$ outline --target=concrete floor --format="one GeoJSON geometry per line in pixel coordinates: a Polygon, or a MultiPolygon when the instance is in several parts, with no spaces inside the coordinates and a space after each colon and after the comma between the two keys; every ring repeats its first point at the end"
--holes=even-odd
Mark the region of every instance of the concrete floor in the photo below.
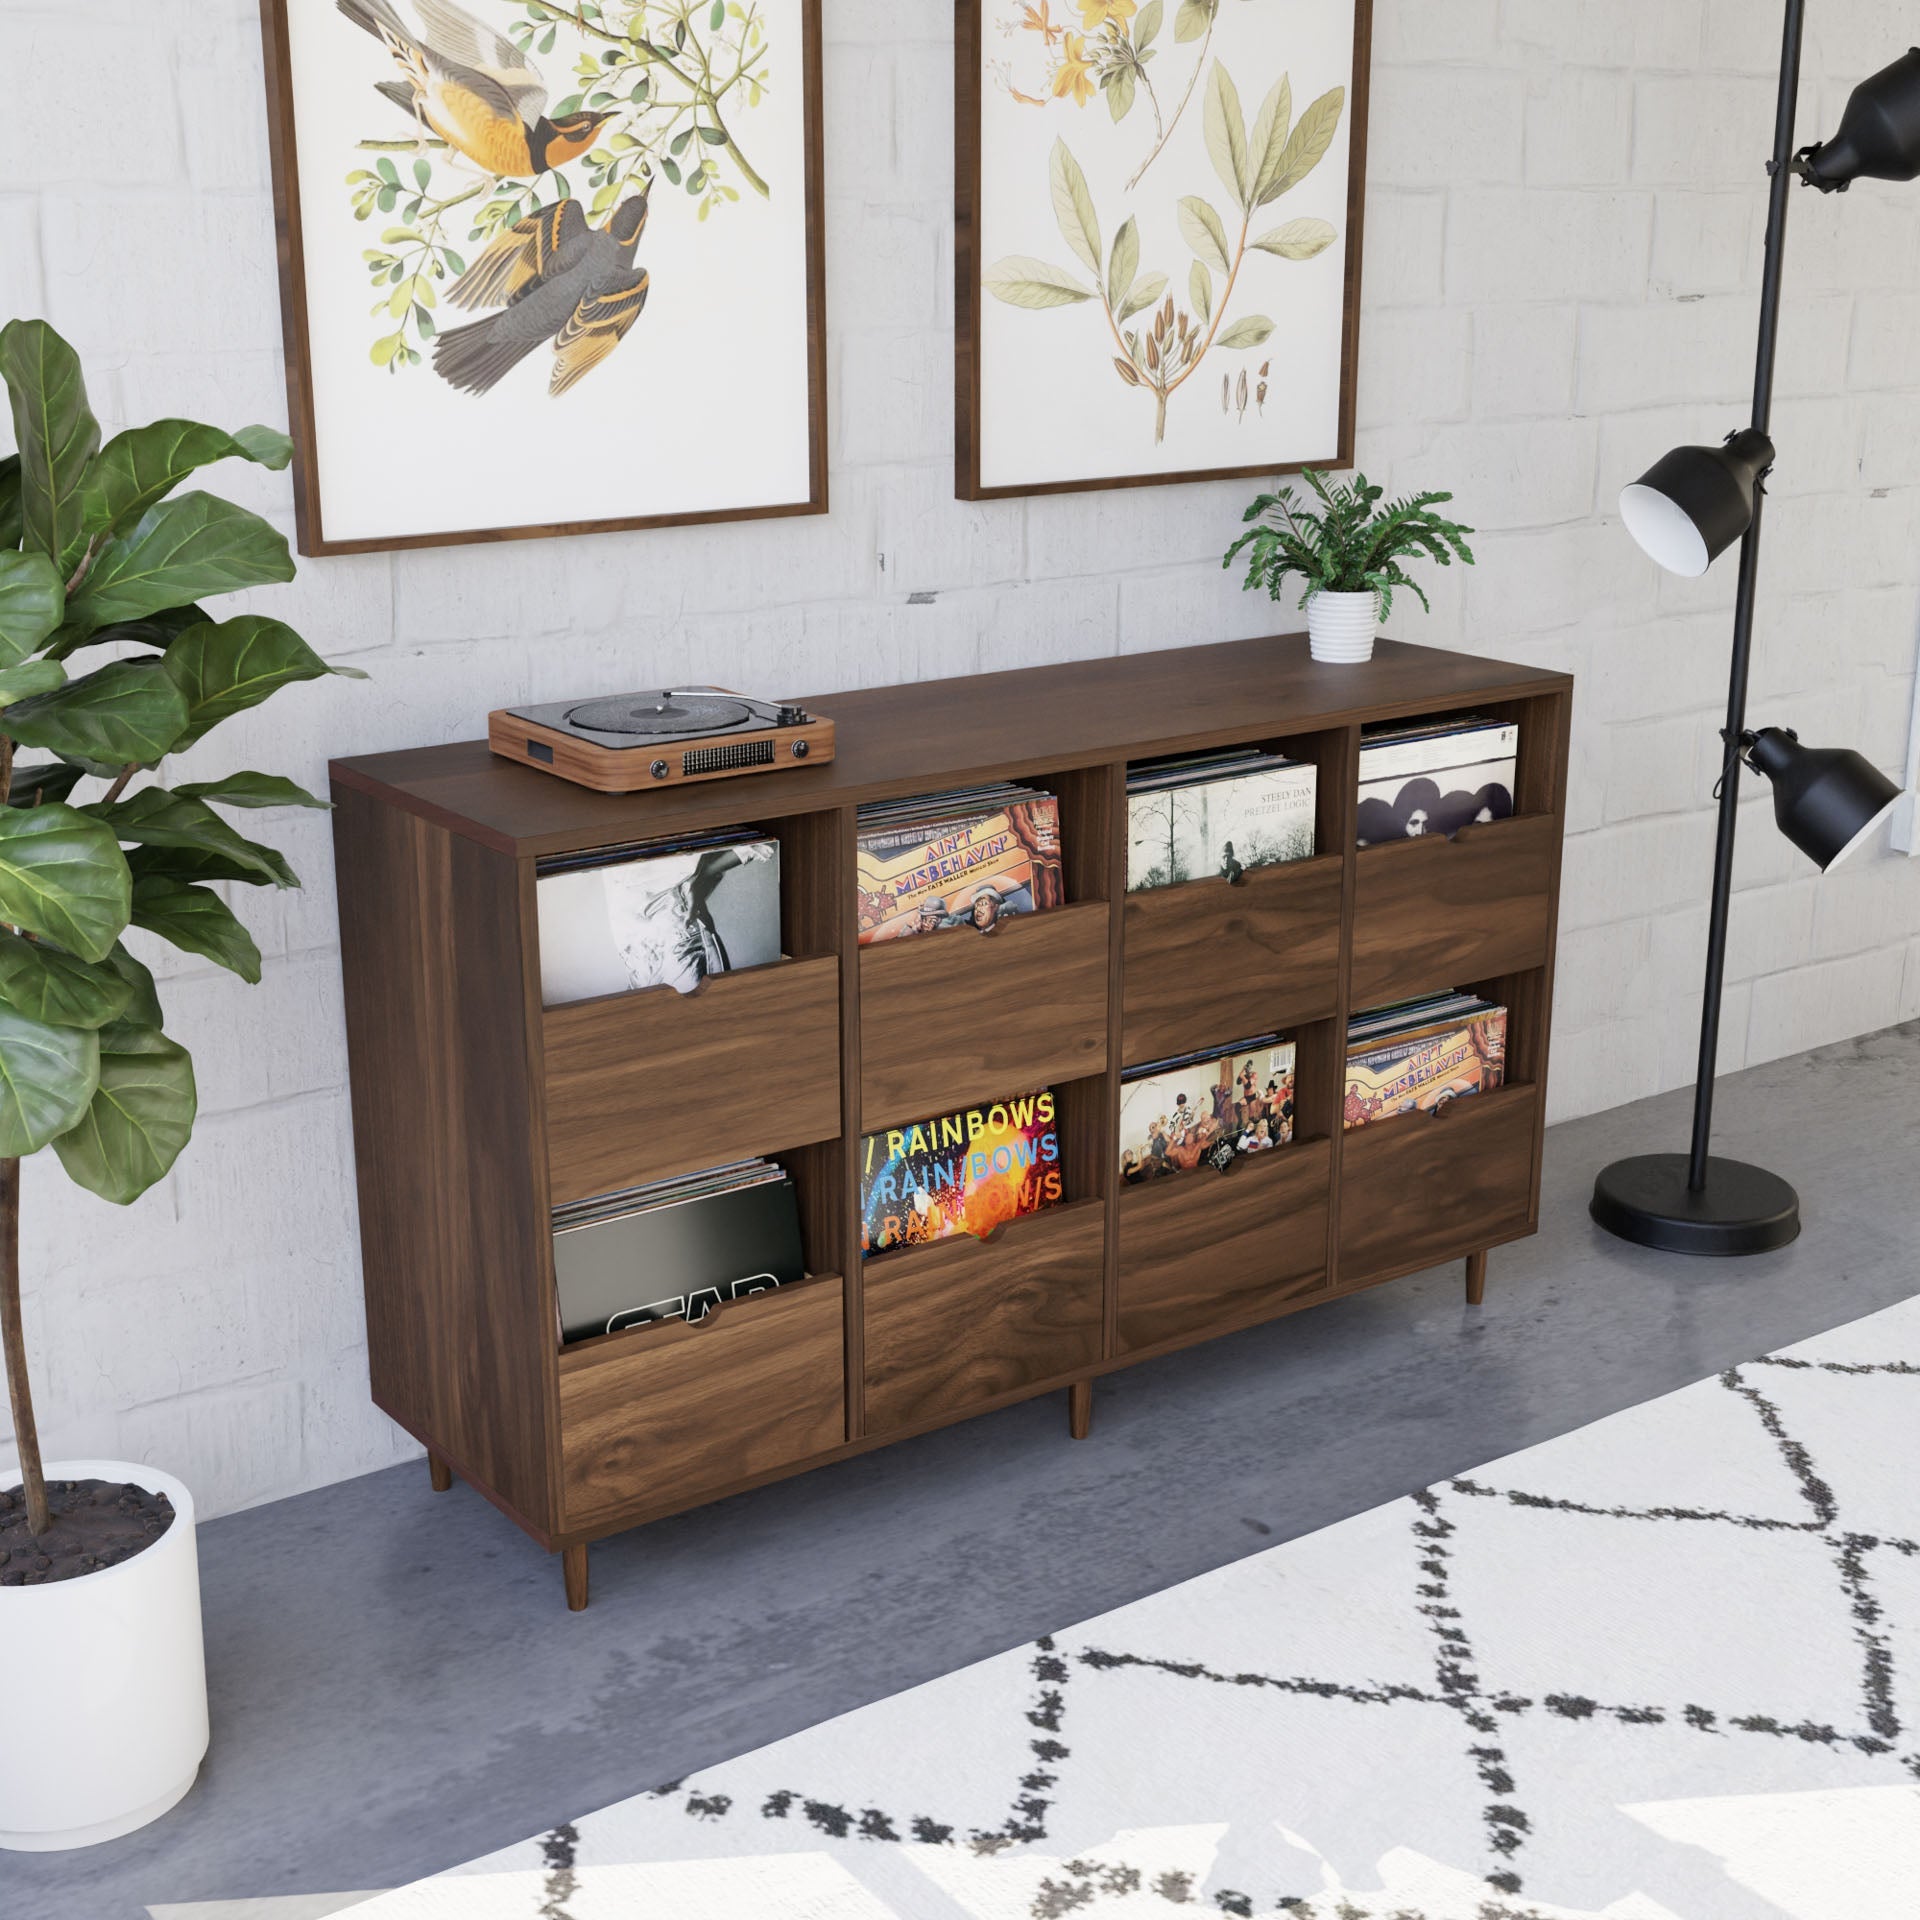
{"type": "Polygon", "coordinates": [[[1485,1308],[1466,1308],[1457,1264],[1125,1373],[1098,1386],[1092,1438],[1071,1444],[1057,1395],[662,1523],[594,1549],[592,1608],[567,1615],[557,1566],[469,1489],[431,1496],[424,1463],[379,1473],[208,1524],[201,1542],[215,1742],[201,1782],[174,1814],[141,1834],[76,1855],[0,1855],[0,1912],[40,1920],[137,1920],[147,1905],[387,1887],[410,1880],[1585,1423],[1914,1294],[1920,1207],[1920,1023],[1755,1069],[1722,1083],[1716,1151],[1767,1164],[1800,1188],[1807,1227],[1793,1248],[1744,1262],[1682,1261],[1609,1241],[1584,1213],[1593,1170],[1620,1154],[1685,1145],[1688,1097],[1674,1094],[1551,1130],[1539,1237],[1494,1254],[1485,1308]]]}

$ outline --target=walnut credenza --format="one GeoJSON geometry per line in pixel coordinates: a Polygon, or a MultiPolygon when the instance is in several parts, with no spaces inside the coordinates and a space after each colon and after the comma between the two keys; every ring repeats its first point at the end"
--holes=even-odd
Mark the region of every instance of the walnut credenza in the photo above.
{"type": "Polygon", "coordinates": [[[1292,635],[810,698],[839,728],[834,763],[632,795],[599,794],[493,757],[481,741],[338,761],[331,770],[373,1398],[427,1447],[437,1488],[459,1473],[564,1562],[569,1604],[584,1606],[592,1539],[1040,1393],[1067,1390],[1072,1433],[1085,1434],[1098,1375],[1460,1256],[1477,1301],[1489,1248],[1535,1229],[1572,685],[1567,676],[1385,641],[1362,667],[1319,667],[1292,635]],[[660,988],[543,1010],[534,886],[540,856],[751,822],[780,837],[785,959],[710,979],[691,997],[660,988]],[[781,1161],[799,1192],[809,1280],[683,1323],[561,1347],[557,1332],[550,1207],[752,1153],[781,1161]],[[868,800],[1004,778],[1047,787],[1060,798],[1068,903],[980,935],[962,931],[860,949],[855,935],[855,807],[868,800]],[[857,1166],[861,1133],[1045,1084],[1058,1093],[1067,1202],[999,1230],[860,1261],[857,1166]],[[1295,864],[1128,895],[1125,774],[1130,759],[1230,744],[1279,746],[1319,766],[1317,855],[1295,864]],[[1119,1086],[1123,1067],[1278,1027],[1298,1040],[1295,1141],[1232,1169],[1123,1188],[1116,1175],[1119,1086]],[[1343,1041],[1349,1011],[1447,987],[1475,988],[1510,1007],[1506,1086],[1427,1116],[1341,1133],[1343,1041]],[[1520,723],[1514,815],[1443,838],[1353,847],[1357,754],[1364,722],[1474,710],[1520,723]]]}

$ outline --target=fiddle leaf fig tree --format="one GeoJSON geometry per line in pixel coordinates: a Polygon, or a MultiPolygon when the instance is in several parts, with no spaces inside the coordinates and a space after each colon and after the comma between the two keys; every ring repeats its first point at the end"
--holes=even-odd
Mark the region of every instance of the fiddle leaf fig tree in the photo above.
{"type": "Polygon", "coordinates": [[[75,351],[43,321],[15,320],[0,330],[0,371],[10,402],[16,453],[0,459],[0,1330],[29,1528],[38,1537],[51,1526],[29,1384],[20,1308],[19,1231],[20,1161],[51,1145],[70,1179],[112,1203],[129,1204],[165,1175],[191,1137],[197,1105],[189,1052],[167,1035],[154,977],[123,943],[131,926],[257,983],[262,968],[256,943],[213,883],[289,887],[299,883],[281,853],[241,832],[219,811],[327,805],[285,777],[244,769],[174,788],[152,779],[162,761],[292,683],[357,671],[328,665],[286,624],[253,614],[221,620],[202,603],[222,593],[291,580],[295,568],[284,537],[263,518],[203,491],[175,491],[201,467],[230,458],[283,469],[292,453],[286,436],[260,425],[233,431],[167,419],[102,440],[75,351]]]}

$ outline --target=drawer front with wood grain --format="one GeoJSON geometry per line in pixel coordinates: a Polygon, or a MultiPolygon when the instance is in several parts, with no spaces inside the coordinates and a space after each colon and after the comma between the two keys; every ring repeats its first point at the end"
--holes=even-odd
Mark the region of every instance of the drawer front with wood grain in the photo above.
{"type": "Polygon", "coordinates": [[[1243,1158],[1223,1174],[1204,1168],[1124,1188],[1119,1197],[1119,1321],[1121,1347],[1135,1350],[1194,1333],[1244,1324],[1327,1287],[1329,1144],[1322,1138],[1243,1158]]]}
{"type": "Polygon", "coordinates": [[[1338,1004],[1342,859],[1330,856],[1251,870],[1236,884],[1212,878],[1127,895],[1124,908],[1124,1062],[1136,1064],[1332,1015],[1338,1004]]]}
{"type": "Polygon", "coordinates": [[[959,1415],[1037,1382],[1053,1379],[1099,1360],[1102,1349],[1104,1203],[1089,1199],[1012,1221],[987,1241],[966,1235],[869,1259],[863,1274],[866,1426],[871,1432],[959,1415]]]}
{"type": "Polygon", "coordinates": [[[547,1009],[543,1017],[551,1201],[556,1205],[732,1160],[831,1138],[839,1133],[839,962],[830,955],[709,976],[690,996],[664,986],[547,1009]]]}
{"type": "Polygon", "coordinates": [[[1530,1086],[1510,1086],[1349,1131],[1343,1136],[1337,1283],[1343,1287],[1380,1275],[1409,1271],[1463,1255],[1525,1231],[1530,1223],[1539,1090],[1530,1086]]]}
{"type": "Polygon", "coordinates": [[[564,1529],[594,1529],[638,1510],[689,1504],[713,1491],[831,1450],[846,1439],[842,1282],[838,1276],[820,1276],[790,1288],[730,1302],[696,1324],[677,1323],[613,1336],[561,1354],[559,1396],[564,1529]]]}
{"type": "Polygon", "coordinates": [[[1465,828],[1455,840],[1432,835],[1359,850],[1350,1005],[1357,1010],[1543,966],[1550,950],[1553,859],[1560,826],[1552,816],[1535,814],[1465,828]]]}
{"type": "Polygon", "coordinates": [[[1109,911],[1104,903],[1082,903],[1006,919],[986,935],[962,928],[879,943],[860,949],[861,1124],[867,1131],[1105,1071],[1109,911]]]}

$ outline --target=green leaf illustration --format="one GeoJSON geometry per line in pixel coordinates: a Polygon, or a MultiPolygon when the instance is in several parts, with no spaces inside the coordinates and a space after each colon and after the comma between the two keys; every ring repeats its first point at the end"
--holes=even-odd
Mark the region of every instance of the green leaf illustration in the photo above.
{"type": "Polygon", "coordinates": [[[1211,320],[1212,296],[1211,277],[1205,263],[1196,259],[1190,268],[1189,285],[1190,304],[1196,317],[1203,326],[1211,320]]]}
{"type": "Polygon", "coordinates": [[[315,796],[289,779],[252,771],[241,771],[210,782],[183,784],[172,789],[176,794],[208,800],[239,808],[266,808],[286,806],[331,810],[332,803],[315,796]]]}
{"type": "Polygon", "coordinates": [[[0,665],[12,665],[39,647],[61,622],[65,602],[63,578],[48,557],[40,552],[0,551],[0,665]]]}
{"type": "Polygon", "coordinates": [[[8,809],[0,813],[0,921],[51,940],[87,961],[104,959],[129,921],[131,882],[124,857],[110,830],[63,802],[32,809],[8,809]]]}
{"type": "Polygon", "coordinates": [[[99,1034],[98,1085],[80,1121],[53,1142],[69,1178],[114,1204],[129,1205],[167,1173],[192,1134],[198,1097],[189,1053],[156,1029],[122,1021],[99,1034]]]}
{"type": "Polygon", "coordinates": [[[1133,25],[1133,39],[1136,49],[1143,52],[1150,47],[1160,31],[1164,13],[1163,0],[1145,0],[1145,4],[1141,5],[1133,25]]]}
{"type": "Polygon", "coordinates": [[[197,468],[231,457],[244,458],[276,471],[287,466],[292,453],[289,437],[265,426],[249,426],[234,433],[184,420],[162,420],[117,435],[102,448],[89,467],[82,490],[82,526],[89,535],[126,528],[197,468]]]}
{"type": "Polygon", "coordinates": [[[1107,270],[1107,295],[1109,305],[1118,310],[1137,276],[1139,260],[1139,241],[1136,221],[1130,215],[1116,235],[1107,270]]]}
{"type": "Polygon", "coordinates": [[[1203,124],[1206,148],[1217,173],[1238,206],[1244,210],[1250,203],[1250,187],[1244,118],[1237,91],[1222,62],[1216,59],[1210,72],[1203,110],[1203,124]]]}
{"type": "Polygon", "coordinates": [[[1208,31],[1218,0],[1182,0],[1175,22],[1175,42],[1187,43],[1200,38],[1208,31]]]}
{"type": "Polygon", "coordinates": [[[1220,217],[1207,201],[1197,196],[1185,196],[1178,202],[1178,221],[1182,235],[1196,255],[1209,266],[1224,275],[1232,273],[1225,229],[1220,217]]]}
{"type": "Polygon", "coordinates": [[[1008,256],[986,272],[982,282],[984,289],[1008,304],[1029,309],[1042,309],[1066,305],[1094,298],[1092,292],[1079,284],[1064,270],[1025,256],[1008,256]]]}
{"type": "Polygon", "coordinates": [[[1251,246],[1287,259],[1304,260],[1312,258],[1334,243],[1337,236],[1335,228],[1324,220],[1305,216],[1288,222],[1251,241],[1251,246]]]}
{"type": "Polygon", "coordinates": [[[133,984],[107,965],[86,963],[56,949],[9,932],[0,932],[0,1001],[30,1019],[52,1026],[96,1029],[120,1017],[134,997],[133,984]]]}
{"type": "Polygon", "coordinates": [[[1219,347],[1230,349],[1249,348],[1263,344],[1274,331],[1274,322],[1266,315],[1249,315],[1238,320],[1220,334],[1216,342],[1219,347]]]}
{"type": "Polygon", "coordinates": [[[248,614],[219,624],[207,623],[189,630],[171,646],[164,658],[164,668],[186,701],[189,722],[176,747],[186,748],[220,722],[264,700],[285,685],[332,675],[364,679],[359,669],[332,666],[315,653],[298,634],[282,622],[248,614]]]}
{"type": "Polygon", "coordinates": [[[1117,123],[1123,119],[1136,100],[1136,79],[1132,67],[1124,67],[1117,70],[1108,82],[1104,83],[1111,120],[1117,123]]]}
{"type": "Polygon", "coordinates": [[[99,765],[151,764],[181,742],[188,717],[187,705],[160,659],[114,663],[54,690],[6,709],[0,728],[16,740],[99,765]]]}
{"type": "Polygon", "coordinates": [[[1160,301],[1168,285],[1168,275],[1152,271],[1137,278],[1118,312],[1118,318],[1123,321],[1160,301]]]}
{"type": "Polygon", "coordinates": [[[1319,163],[1331,146],[1345,101],[1345,88],[1334,88],[1305,108],[1276,162],[1269,185],[1257,195],[1256,204],[1264,206],[1299,183],[1319,163]]]}
{"type": "Polygon", "coordinates": [[[88,1029],[48,1026],[0,1004],[0,1158],[25,1158],[76,1124],[86,1112],[100,1077],[98,1034],[88,1029]]]}
{"type": "Polygon", "coordinates": [[[1060,230],[1079,259],[1096,277],[1100,275],[1103,252],[1101,236],[1092,196],[1082,170],[1062,139],[1056,139],[1050,159],[1050,180],[1052,203],[1060,230]]]}
{"type": "Polygon", "coordinates": [[[22,539],[25,547],[59,563],[81,541],[80,496],[87,465],[100,443],[100,428],[89,406],[79,359],[70,346],[42,320],[14,320],[0,331],[0,374],[9,389],[15,440],[20,460],[18,473],[22,539]]]}
{"type": "Polygon", "coordinates": [[[215,961],[254,985],[261,976],[261,958],[254,940],[223,900],[204,886],[187,883],[167,875],[143,876],[133,888],[132,923],[156,934],[180,948],[215,961]]]}
{"type": "Polygon", "coordinates": [[[1252,174],[1251,205],[1263,204],[1279,168],[1288,140],[1291,121],[1291,99],[1290,76],[1283,74],[1265,98],[1256,119],[1249,146],[1249,164],[1252,174]]]}

